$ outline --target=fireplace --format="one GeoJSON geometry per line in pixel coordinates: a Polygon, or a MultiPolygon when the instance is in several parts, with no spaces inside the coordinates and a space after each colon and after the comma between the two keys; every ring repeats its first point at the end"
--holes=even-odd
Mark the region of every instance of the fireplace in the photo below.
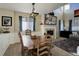
{"type": "Polygon", "coordinates": [[[53,30],[47,30],[47,34],[49,35],[53,35],[54,34],[53,30]]]}
{"type": "Polygon", "coordinates": [[[42,28],[42,34],[44,35],[48,35],[52,37],[53,39],[57,39],[56,38],[58,35],[57,31],[58,33],[57,28],[58,27],[51,25],[44,25],[42,28]]]}

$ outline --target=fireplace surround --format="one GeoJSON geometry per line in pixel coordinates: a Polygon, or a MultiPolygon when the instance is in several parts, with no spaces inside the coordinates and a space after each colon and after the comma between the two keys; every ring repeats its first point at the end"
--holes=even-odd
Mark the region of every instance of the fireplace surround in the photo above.
{"type": "Polygon", "coordinates": [[[47,34],[51,36],[52,38],[56,39],[58,36],[57,30],[57,26],[55,25],[42,25],[41,30],[42,28],[42,35],[47,34]]]}

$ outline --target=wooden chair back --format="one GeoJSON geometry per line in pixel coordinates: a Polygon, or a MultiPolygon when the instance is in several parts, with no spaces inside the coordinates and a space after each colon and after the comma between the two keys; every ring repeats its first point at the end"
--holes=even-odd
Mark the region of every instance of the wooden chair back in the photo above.
{"type": "Polygon", "coordinates": [[[26,53],[29,54],[27,53],[28,49],[27,47],[24,47],[22,37],[21,33],[19,31],[19,36],[21,44],[21,53],[23,57],[26,53]]]}
{"type": "Polygon", "coordinates": [[[23,42],[21,33],[19,31],[19,36],[21,44],[22,49],[23,47],[23,42]]]}
{"type": "Polygon", "coordinates": [[[31,30],[27,29],[26,31],[25,29],[25,34],[27,35],[31,35],[31,30]]]}
{"type": "Polygon", "coordinates": [[[37,55],[42,56],[49,56],[50,54],[51,45],[50,40],[49,40],[46,38],[45,37],[43,41],[40,41],[39,39],[39,45],[38,52],[39,54],[37,55]]]}

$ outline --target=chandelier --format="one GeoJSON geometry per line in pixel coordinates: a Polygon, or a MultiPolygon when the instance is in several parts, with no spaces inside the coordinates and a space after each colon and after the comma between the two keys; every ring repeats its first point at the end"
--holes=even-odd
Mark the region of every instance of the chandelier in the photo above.
{"type": "Polygon", "coordinates": [[[32,3],[32,14],[31,12],[30,16],[35,17],[40,13],[35,12],[35,3],[32,3]]]}

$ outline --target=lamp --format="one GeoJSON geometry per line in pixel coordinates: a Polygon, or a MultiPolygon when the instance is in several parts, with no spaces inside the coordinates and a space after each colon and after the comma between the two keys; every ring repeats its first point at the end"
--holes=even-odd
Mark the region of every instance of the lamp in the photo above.
{"type": "Polygon", "coordinates": [[[40,13],[34,12],[35,10],[35,3],[32,3],[32,8],[33,6],[32,10],[32,14],[31,12],[30,16],[35,17],[40,13]]]}

